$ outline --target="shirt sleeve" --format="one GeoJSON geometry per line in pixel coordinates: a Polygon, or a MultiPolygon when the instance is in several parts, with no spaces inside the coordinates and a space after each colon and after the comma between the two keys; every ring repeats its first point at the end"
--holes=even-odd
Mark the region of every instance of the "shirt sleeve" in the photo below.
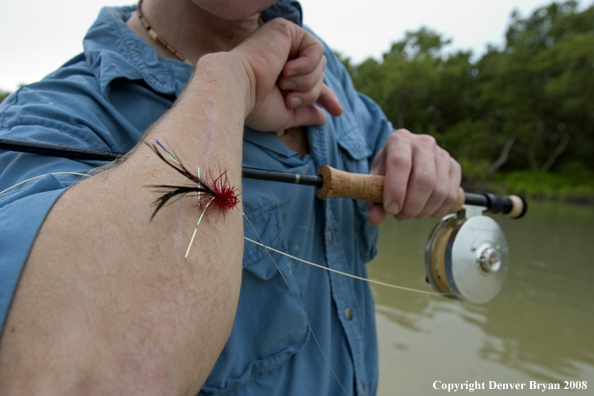
{"type": "MultiPolygon", "coordinates": [[[[0,151],[0,330],[3,329],[14,294],[25,264],[38,232],[50,210],[56,201],[67,188],[81,180],[98,162],[84,162],[55,157],[5,151],[0,151]]],[[[39,83],[37,87],[24,87],[7,98],[0,106],[0,137],[33,141],[55,143],[84,147],[106,148],[99,135],[85,122],[80,121],[85,117],[84,112],[93,112],[98,106],[91,106],[79,97],[67,91],[74,87],[67,84],[58,87],[47,87],[48,83],[39,83]]],[[[92,123],[96,116],[89,118],[92,123]]]]}
{"type": "Polygon", "coordinates": [[[24,187],[17,193],[5,193],[0,202],[0,249],[1,253],[0,276],[0,328],[4,326],[10,305],[25,263],[38,231],[51,207],[64,190],[59,179],[48,175],[32,185],[24,187]],[[17,195],[26,195],[19,199],[15,199],[17,195]]]}

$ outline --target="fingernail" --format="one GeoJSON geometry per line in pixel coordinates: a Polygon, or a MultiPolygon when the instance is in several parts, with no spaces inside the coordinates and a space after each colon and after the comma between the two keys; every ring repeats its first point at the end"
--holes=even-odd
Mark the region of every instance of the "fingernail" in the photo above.
{"type": "Polygon", "coordinates": [[[290,81],[284,81],[282,84],[282,89],[287,90],[292,90],[296,89],[296,85],[294,82],[290,81]]]}
{"type": "Polygon", "coordinates": [[[406,222],[410,219],[408,218],[403,216],[399,214],[397,215],[395,215],[394,218],[398,221],[404,223],[402,222],[406,222]]]}
{"type": "Polygon", "coordinates": [[[301,98],[297,97],[295,97],[291,99],[290,104],[292,109],[299,107],[302,103],[303,103],[301,98]]]}
{"type": "Polygon", "coordinates": [[[387,210],[388,213],[393,214],[397,214],[399,211],[399,206],[397,203],[393,202],[392,203],[388,205],[387,210]]]}
{"type": "Polygon", "coordinates": [[[290,70],[285,73],[286,78],[287,77],[289,77],[297,74],[297,71],[295,70],[290,70]]]}

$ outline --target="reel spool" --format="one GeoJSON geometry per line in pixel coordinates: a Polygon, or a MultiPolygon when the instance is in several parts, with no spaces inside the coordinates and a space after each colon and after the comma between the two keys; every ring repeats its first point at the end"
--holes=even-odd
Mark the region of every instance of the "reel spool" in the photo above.
{"type": "Polygon", "coordinates": [[[460,212],[446,216],[434,228],[427,243],[425,260],[427,277],[428,281],[437,292],[443,293],[450,298],[464,300],[477,304],[486,303],[495,297],[501,289],[507,275],[509,262],[509,257],[507,241],[503,232],[495,220],[482,215],[484,208],[468,206],[464,206],[460,212]]]}

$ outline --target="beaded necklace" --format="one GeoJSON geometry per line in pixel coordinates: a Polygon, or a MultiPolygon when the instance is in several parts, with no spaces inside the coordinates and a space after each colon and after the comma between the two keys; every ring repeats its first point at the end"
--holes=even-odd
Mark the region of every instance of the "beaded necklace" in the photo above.
{"type": "Polygon", "coordinates": [[[144,16],[141,11],[141,7],[143,0],[139,0],[136,8],[139,19],[147,31],[150,37],[165,48],[179,60],[191,65],[194,66],[190,61],[181,54],[161,37],[151,26],[148,20],[144,16]]]}

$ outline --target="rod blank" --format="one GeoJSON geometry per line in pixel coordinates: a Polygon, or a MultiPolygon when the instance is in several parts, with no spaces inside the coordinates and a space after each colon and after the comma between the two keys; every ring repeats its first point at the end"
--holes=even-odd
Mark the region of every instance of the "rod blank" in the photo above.
{"type": "Polygon", "coordinates": [[[0,138],[0,150],[22,152],[80,160],[112,161],[124,155],[126,153],[94,149],[60,145],[56,144],[36,142],[27,141],[14,139],[0,138]]]}
{"type": "MultiPolygon", "coordinates": [[[[242,167],[242,176],[248,178],[312,186],[316,187],[316,195],[321,199],[340,197],[365,200],[379,203],[383,203],[384,176],[355,174],[338,170],[325,165],[318,170],[318,175],[310,175],[242,167]]],[[[126,154],[126,153],[69,146],[12,139],[0,138],[0,150],[14,151],[81,160],[112,161],[126,154]]],[[[502,213],[514,218],[520,218],[526,213],[527,203],[522,197],[516,196],[501,197],[495,194],[476,194],[466,193],[460,188],[459,197],[451,211],[457,211],[461,209],[463,204],[485,207],[490,213],[502,213]]]]}
{"type": "Polygon", "coordinates": [[[296,184],[314,186],[318,188],[321,188],[323,184],[323,179],[319,176],[285,172],[274,171],[243,167],[242,172],[243,177],[247,178],[273,181],[296,184]]]}

